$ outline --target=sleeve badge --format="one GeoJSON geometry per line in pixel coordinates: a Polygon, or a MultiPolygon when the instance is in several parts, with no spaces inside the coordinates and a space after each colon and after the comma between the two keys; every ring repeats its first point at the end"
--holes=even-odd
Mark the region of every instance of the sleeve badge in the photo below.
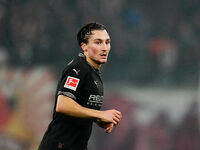
{"type": "Polygon", "coordinates": [[[76,91],[77,87],[79,83],[80,79],[74,77],[68,76],[66,81],[64,85],[64,87],[72,90],[76,91]]]}

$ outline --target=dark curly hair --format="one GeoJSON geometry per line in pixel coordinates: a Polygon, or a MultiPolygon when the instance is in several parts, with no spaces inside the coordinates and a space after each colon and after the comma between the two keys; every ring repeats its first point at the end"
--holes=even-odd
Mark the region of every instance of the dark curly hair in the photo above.
{"type": "Polygon", "coordinates": [[[106,30],[106,27],[102,24],[96,22],[93,22],[89,23],[85,25],[81,28],[77,34],[77,41],[80,47],[82,43],[83,43],[87,44],[88,42],[89,36],[92,35],[92,31],[95,30],[106,30]]]}

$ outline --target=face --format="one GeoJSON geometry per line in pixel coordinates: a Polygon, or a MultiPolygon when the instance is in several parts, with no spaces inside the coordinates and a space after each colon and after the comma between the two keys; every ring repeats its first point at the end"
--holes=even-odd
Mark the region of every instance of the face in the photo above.
{"type": "Polygon", "coordinates": [[[88,42],[86,45],[85,43],[81,45],[82,48],[86,57],[86,60],[98,70],[102,63],[103,64],[107,62],[108,55],[111,48],[110,42],[110,38],[106,30],[96,30],[92,31],[92,36],[91,34],[88,40],[88,42]]]}

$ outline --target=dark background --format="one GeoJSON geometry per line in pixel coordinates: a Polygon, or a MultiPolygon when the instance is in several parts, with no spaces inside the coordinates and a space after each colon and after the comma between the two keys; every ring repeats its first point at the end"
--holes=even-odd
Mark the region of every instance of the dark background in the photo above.
{"type": "Polygon", "coordinates": [[[124,112],[124,120],[118,128],[112,134],[108,135],[102,134],[103,130],[95,127],[90,144],[91,149],[96,150],[120,149],[133,150],[200,150],[199,115],[199,100],[200,34],[200,0],[169,0],[165,1],[159,0],[80,0],[0,0],[0,106],[1,110],[0,114],[0,149],[5,150],[11,150],[26,149],[35,150],[51,118],[51,113],[54,100],[55,87],[60,73],[67,63],[81,51],[76,41],[76,34],[81,26],[91,21],[96,21],[105,24],[111,37],[111,50],[108,62],[102,69],[106,95],[103,109],[115,107],[124,112]],[[139,123],[143,118],[143,126],[139,123]],[[48,118],[45,122],[41,123],[45,118],[48,118]],[[131,126],[126,126],[128,121],[131,126]],[[170,116],[176,116],[174,120],[170,116]],[[152,117],[147,115],[152,113],[152,117]]]}

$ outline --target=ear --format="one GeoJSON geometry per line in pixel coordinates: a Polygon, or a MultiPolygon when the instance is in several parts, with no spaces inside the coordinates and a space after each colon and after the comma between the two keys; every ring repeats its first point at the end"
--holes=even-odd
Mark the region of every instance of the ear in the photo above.
{"type": "Polygon", "coordinates": [[[85,43],[81,43],[81,47],[84,52],[87,51],[87,45],[85,43]]]}

